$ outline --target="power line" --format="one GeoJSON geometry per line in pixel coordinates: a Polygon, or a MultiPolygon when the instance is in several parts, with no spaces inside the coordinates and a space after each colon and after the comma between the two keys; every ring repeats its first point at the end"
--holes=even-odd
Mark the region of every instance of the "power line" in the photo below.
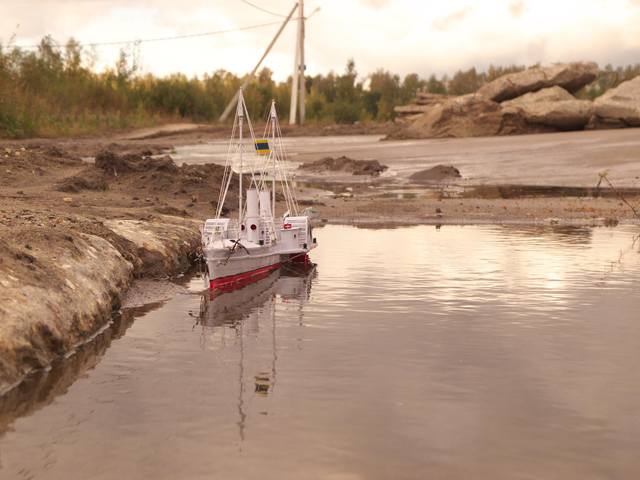
{"type": "Polygon", "coordinates": [[[279,17],[284,18],[288,17],[287,16],[287,15],[280,14],[264,8],[251,2],[247,0],[240,0],[244,3],[256,9],[268,14],[279,17]]]}
{"type": "MultiPolygon", "coordinates": [[[[111,46],[133,44],[168,41],[202,37],[236,32],[262,28],[274,25],[279,25],[281,21],[276,21],[230,29],[205,32],[200,33],[177,35],[173,36],[159,37],[143,39],[127,40],[114,41],[96,42],[85,43],[77,42],[81,46],[91,47],[106,46],[111,46]]],[[[39,48],[40,44],[36,44],[32,45],[14,45],[15,48],[26,49],[39,48]]]]}

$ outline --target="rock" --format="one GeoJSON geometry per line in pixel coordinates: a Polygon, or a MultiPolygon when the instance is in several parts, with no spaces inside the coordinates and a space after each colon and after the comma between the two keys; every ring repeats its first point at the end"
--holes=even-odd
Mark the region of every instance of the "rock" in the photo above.
{"type": "Polygon", "coordinates": [[[418,116],[427,112],[434,107],[442,104],[449,100],[451,97],[441,94],[436,94],[425,92],[418,92],[412,103],[407,105],[393,107],[396,114],[395,122],[406,123],[415,120],[418,116]]]}
{"type": "Polygon", "coordinates": [[[388,138],[415,138],[470,137],[533,133],[552,130],[547,127],[527,123],[523,117],[515,113],[503,112],[499,103],[494,102],[476,94],[470,94],[450,99],[442,105],[436,106],[404,128],[390,134],[388,138]]]}
{"type": "Polygon", "coordinates": [[[419,138],[440,137],[455,137],[497,135],[500,129],[501,115],[499,104],[473,94],[455,98],[443,104],[433,108],[407,128],[409,135],[419,138]]]}
{"type": "Polygon", "coordinates": [[[355,160],[344,156],[335,158],[331,157],[327,157],[314,161],[301,164],[298,168],[304,170],[316,173],[327,172],[339,172],[350,173],[353,175],[363,175],[378,176],[389,167],[380,164],[377,160],[355,160]]]}
{"type": "Polygon", "coordinates": [[[399,106],[394,107],[394,112],[399,115],[403,116],[408,115],[412,115],[424,113],[431,109],[433,105],[421,105],[412,104],[399,106]]]}
{"type": "Polygon", "coordinates": [[[594,114],[589,123],[588,128],[609,128],[640,127],[640,75],[633,79],[622,83],[617,87],[609,90],[599,97],[594,102],[594,114]]]}
{"type": "Polygon", "coordinates": [[[545,102],[560,101],[575,100],[575,97],[561,87],[554,86],[537,91],[525,94],[517,98],[503,102],[502,105],[503,108],[513,105],[519,105],[524,104],[545,102]]]}
{"type": "Polygon", "coordinates": [[[440,94],[425,92],[418,92],[415,99],[413,103],[423,106],[430,106],[443,103],[452,97],[444,94],[440,94]]]}
{"type": "Polygon", "coordinates": [[[428,183],[441,182],[445,180],[449,180],[458,178],[462,178],[459,170],[453,166],[447,165],[437,165],[428,169],[419,171],[411,175],[409,178],[412,182],[419,183],[428,183]]]}
{"type": "Polygon", "coordinates": [[[570,92],[574,92],[595,80],[598,72],[597,64],[589,62],[590,63],[580,63],[558,64],[548,67],[533,67],[523,71],[502,76],[480,88],[477,93],[490,100],[500,102],[518,97],[526,93],[533,92],[549,87],[558,86],[570,92]]]}
{"type": "Polygon", "coordinates": [[[583,129],[593,114],[593,104],[589,101],[577,99],[561,87],[555,86],[523,95],[515,99],[503,102],[501,105],[504,113],[522,116],[527,123],[538,124],[563,130],[578,130],[583,129]]]}

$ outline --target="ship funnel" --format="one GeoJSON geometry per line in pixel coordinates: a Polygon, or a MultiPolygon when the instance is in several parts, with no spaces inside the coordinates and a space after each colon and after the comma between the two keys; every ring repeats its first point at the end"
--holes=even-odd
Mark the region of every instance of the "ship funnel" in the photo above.
{"type": "Polygon", "coordinates": [[[248,189],[246,192],[246,216],[245,223],[247,231],[247,240],[254,242],[258,242],[260,235],[260,215],[258,191],[255,189],[248,189]]]}
{"type": "Polygon", "coordinates": [[[266,189],[259,192],[260,216],[265,219],[270,219],[272,214],[271,207],[271,194],[270,190],[266,189]]]}

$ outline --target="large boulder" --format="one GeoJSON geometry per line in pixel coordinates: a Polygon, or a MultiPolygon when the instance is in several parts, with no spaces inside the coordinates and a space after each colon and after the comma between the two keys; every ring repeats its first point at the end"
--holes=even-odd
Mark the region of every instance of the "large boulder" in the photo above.
{"type": "Polygon", "coordinates": [[[549,131],[547,127],[528,124],[518,112],[503,112],[500,104],[477,94],[470,94],[450,99],[442,104],[435,106],[404,128],[392,134],[389,138],[415,138],[470,137],[503,135],[549,131]]]}
{"type": "Polygon", "coordinates": [[[622,83],[618,87],[609,90],[599,97],[594,102],[594,114],[591,119],[588,126],[590,128],[609,128],[640,127],[640,75],[633,79],[622,83]]]}
{"type": "Polygon", "coordinates": [[[523,71],[502,76],[480,88],[476,93],[496,102],[500,102],[512,99],[528,93],[555,86],[559,86],[570,92],[574,92],[595,80],[598,72],[597,64],[591,62],[581,63],[558,64],[548,67],[533,67],[523,71]]]}
{"type": "Polygon", "coordinates": [[[504,113],[522,116],[527,123],[541,125],[562,130],[579,130],[584,128],[591,118],[593,111],[593,104],[589,101],[577,99],[564,89],[557,86],[540,90],[536,92],[528,93],[512,100],[506,101],[501,104],[504,113]]]}

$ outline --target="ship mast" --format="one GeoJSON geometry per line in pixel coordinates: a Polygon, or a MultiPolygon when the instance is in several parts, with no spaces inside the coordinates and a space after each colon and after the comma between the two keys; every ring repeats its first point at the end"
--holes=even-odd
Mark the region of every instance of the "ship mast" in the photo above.
{"type": "Polygon", "coordinates": [[[272,126],[272,153],[273,161],[272,184],[272,221],[275,222],[275,215],[276,193],[276,156],[277,152],[276,141],[276,127],[277,117],[275,105],[275,100],[272,100],[271,111],[270,113],[272,126]]]}
{"type": "Polygon", "coordinates": [[[242,217],[242,195],[243,173],[243,130],[244,108],[244,102],[242,88],[240,88],[239,93],[237,107],[237,114],[239,121],[239,191],[239,199],[238,222],[238,228],[241,229],[242,217]]]}

